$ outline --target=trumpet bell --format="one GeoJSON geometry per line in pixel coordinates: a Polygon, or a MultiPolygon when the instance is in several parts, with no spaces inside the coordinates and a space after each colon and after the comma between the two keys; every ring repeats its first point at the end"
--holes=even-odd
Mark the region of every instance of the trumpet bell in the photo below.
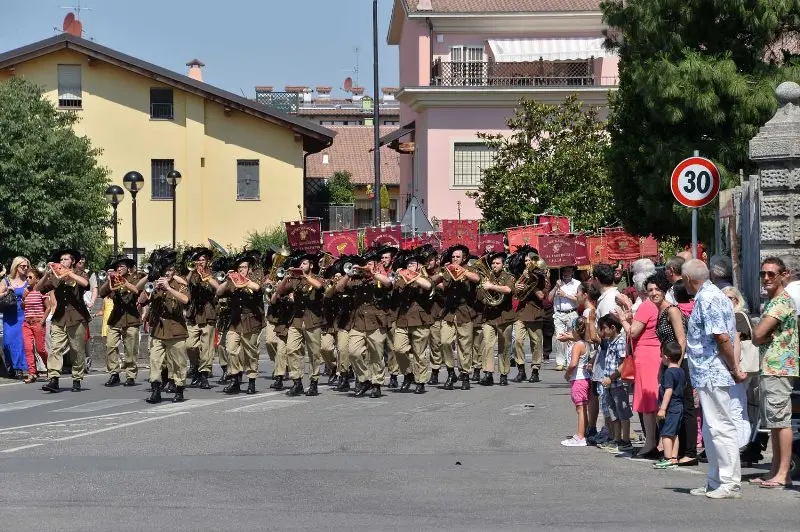
{"type": "Polygon", "coordinates": [[[48,267],[46,262],[42,261],[37,264],[37,270],[42,274],[46,272],[47,268],[48,267]]]}
{"type": "Polygon", "coordinates": [[[218,272],[215,276],[215,280],[219,283],[220,283],[224,282],[226,277],[226,273],[224,272],[218,272]]]}
{"type": "Polygon", "coordinates": [[[189,261],[187,264],[187,270],[190,272],[192,272],[196,270],[196,262],[194,261],[189,261]]]}
{"type": "Polygon", "coordinates": [[[278,280],[283,280],[286,275],[286,271],[285,269],[281,267],[282,268],[278,268],[275,275],[278,280]]]}
{"type": "Polygon", "coordinates": [[[107,280],[108,276],[107,272],[105,271],[101,271],[97,273],[97,276],[98,282],[103,283],[107,280]]]}
{"type": "Polygon", "coordinates": [[[353,271],[353,264],[349,262],[343,265],[343,270],[344,274],[348,276],[352,275],[353,271]]]}
{"type": "Polygon", "coordinates": [[[147,294],[151,294],[154,292],[155,288],[155,284],[153,282],[149,282],[145,284],[144,289],[147,294]]]}

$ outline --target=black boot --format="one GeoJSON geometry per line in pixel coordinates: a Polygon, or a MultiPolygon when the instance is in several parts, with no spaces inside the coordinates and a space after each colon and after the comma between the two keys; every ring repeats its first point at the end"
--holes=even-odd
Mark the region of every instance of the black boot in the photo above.
{"type": "Polygon", "coordinates": [[[80,392],[81,390],[81,381],[79,380],[73,380],[72,388],[71,391],[74,392],[80,392]]]}
{"type": "Polygon", "coordinates": [[[410,390],[410,386],[414,383],[414,377],[413,373],[408,373],[404,375],[404,380],[400,388],[400,391],[405,392],[409,391],[410,390]]]}
{"type": "Polygon", "coordinates": [[[293,379],[293,386],[287,391],[286,395],[291,397],[298,396],[303,394],[304,390],[302,382],[302,379],[293,379]]]}
{"type": "Polygon", "coordinates": [[[381,391],[381,386],[379,385],[375,385],[373,384],[371,388],[370,398],[379,398],[382,396],[381,391]]]}
{"type": "Polygon", "coordinates": [[[161,392],[161,382],[152,382],[151,385],[151,393],[150,397],[146,399],[146,402],[153,404],[159,403],[162,401],[161,392]]]}
{"type": "Polygon", "coordinates": [[[335,387],[337,383],[338,379],[338,377],[335,372],[332,372],[330,376],[329,377],[327,384],[330,387],[335,387]]]}
{"type": "Polygon", "coordinates": [[[398,388],[398,382],[397,375],[390,375],[390,378],[389,383],[387,387],[391,389],[398,388]]]}
{"type": "Polygon", "coordinates": [[[222,385],[226,384],[229,376],[228,375],[227,366],[223,366],[221,368],[222,370],[222,374],[220,378],[216,383],[222,385]]]}
{"type": "Polygon", "coordinates": [[[256,393],[256,389],[255,387],[256,383],[256,379],[254,378],[249,378],[248,384],[248,388],[246,392],[246,394],[251,395],[256,393]]]}
{"type": "Polygon", "coordinates": [[[518,366],[518,370],[517,374],[513,380],[512,378],[512,382],[517,382],[517,383],[525,381],[527,377],[524,364],[518,366]]]}
{"type": "Polygon", "coordinates": [[[456,376],[454,368],[447,368],[448,376],[446,381],[444,385],[444,390],[454,390],[454,385],[457,380],[457,376],[456,376]]]}
{"type": "Polygon", "coordinates": [[[184,394],[184,387],[182,386],[177,386],[176,389],[175,395],[173,398],[173,403],[178,403],[183,402],[185,401],[184,394]]]}
{"type": "Polygon", "coordinates": [[[417,383],[414,392],[414,394],[424,394],[425,392],[425,384],[423,383],[417,383]]]}
{"type": "Polygon", "coordinates": [[[168,381],[168,370],[166,367],[162,367],[161,372],[161,382],[163,383],[168,381]]]}
{"type": "Polygon", "coordinates": [[[426,383],[429,385],[438,385],[439,383],[438,377],[439,375],[439,371],[437,368],[436,370],[432,370],[430,380],[426,383]]]}
{"type": "Polygon", "coordinates": [[[479,369],[474,369],[473,372],[472,378],[472,382],[480,382],[481,378],[481,374],[480,376],[481,370],[479,369]]]}
{"type": "Polygon", "coordinates": [[[508,379],[507,375],[500,374],[499,386],[508,386],[508,379]]]}
{"type": "Polygon", "coordinates": [[[203,372],[201,373],[200,374],[200,383],[199,387],[202,389],[207,390],[211,388],[211,387],[208,380],[209,375],[208,372],[203,372]]]}
{"type": "Polygon", "coordinates": [[[371,384],[368,380],[363,382],[357,382],[357,388],[355,393],[355,397],[362,397],[371,389],[371,384]]]}
{"type": "Polygon", "coordinates": [[[232,375],[229,383],[223,390],[224,394],[233,395],[241,393],[241,373],[236,373],[238,374],[232,375]]]}
{"type": "Polygon", "coordinates": [[[461,390],[469,390],[470,388],[470,377],[468,373],[462,373],[461,376],[461,390]]]}
{"type": "Polygon", "coordinates": [[[305,395],[310,397],[311,396],[316,396],[319,394],[318,389],[318,381],[312,379],[310,382],[309,388],[306,392],[305,395]]]}
{"type": "Polygon", "coordinates": [[[134,378],[130,378],[129,376],[123,384],[123,386],[130,387],[135,386],[136,384],[134,378]]]}
{"type": "Polygon", "coordinates": [[[270,386],[270,389],[278,390],[282,390],[283,388],[283,376],[281,375],[275,375],[277,376],[273,376],[273,382],[270,386]]]}
{"type": "Polygon", "coordinates": [[[351,390],[350,383],[350,377],[349,372],[345,372],[347,373],[342,374],[339,380],[339,382],[334,391],[341,392],[345,392],[351,390]]]}
{"type": "Polygon", "coordinates": [[[176,388],[175,383],[173,379],[169,379],[167,383],[167,385],[165,389],[165,393],[176,393],[176,388]]]}
{"type": "MultiPolygon", "coordinates": [[[[195,370],[195,372],[192,376],[189,386],[191,388],[195,388],[199,386],[201,382],[201,378],[202,374],[199,371],[195,370]]],[[[187,375],[187,379],[189,378],[187,375]]]]}
{"type": "Polygon", "coordinates": [[[118,385],[121,383],[119,375],[120,374],[112,373],[109,378],[107,382],[103,386],[109,387],[113,387],[118,385]]]}
{"type": "Polygon", "coordinates": [[[530,378],[528,382],[533,383],[541,382],[540,381],[539,370],[531,368],[531,374],[530,378]]]}
{"type": "Polygon", "coordinates": [[[485,386],[490,386],[494,385],[493,374],[492,372],[486,372],[483,378],[480,380],[479,384],[485,386]]]}
{"type": "Polygon", "coordinates": [[[190,379],[195,377],[198,373],[198,366],[194,365],[195,364],[190,364],[188,369],[187,372],[187,379],[190,379]]]}
{"type": "Polygon", "coordinates": [[[59,378],[50,378],[47,383],[42,386],[42,390],[50,392],[55,393],[59,392],[59,378]]]}

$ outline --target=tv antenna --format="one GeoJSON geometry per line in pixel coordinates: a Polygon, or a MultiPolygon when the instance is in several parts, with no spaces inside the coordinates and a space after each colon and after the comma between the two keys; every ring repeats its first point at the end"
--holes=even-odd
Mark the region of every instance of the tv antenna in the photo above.
{"type": "MultiPolygon", "coordinates": [[[[351,80],[351,86],[359,87],[359,63],[360,47],[356,46],[352,49],[356,57],[355,66],[351,69],[346,69],[342,71],[353,73],[354,83],[353,83],[351,78],[347,77],[351,80]]],[[[349,92],[350,87],[344,87],[345,92],[349,92]]]]}
{"type": "MultiPolygon", "coordinates": [[[[78,0],[76,6],[60,6],[61,9],[66,9],[72,11],[65,16],[61,30],[57,27],[53,27],[53,30],[58,33],[68,33],[78,37],[83,37],[85,32],[83,30],[82,23],[80,20],[80,15],[81,11],[92,11],[92,8],[81,6],[80,0],[78,0]]],[[[89,40],[94,40],[93,37],[88,37],[89,40]]]]}

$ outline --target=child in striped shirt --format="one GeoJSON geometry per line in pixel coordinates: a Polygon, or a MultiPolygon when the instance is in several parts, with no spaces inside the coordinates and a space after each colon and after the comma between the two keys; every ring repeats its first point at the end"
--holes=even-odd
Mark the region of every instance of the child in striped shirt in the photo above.
{"type": "Polygon", "coordinates": [[[48,356],[45,341],[45,326],[50,307],[50,298],[33,288],[41,278],[41,274],[35,269],[29,269],[27,273],[28,286],[23,293],[22,306],[24,311],[23,338],[29,375],[24,383],[35,383],[38,375],[35,353],[39,354],[45,367],[48,356]]]}

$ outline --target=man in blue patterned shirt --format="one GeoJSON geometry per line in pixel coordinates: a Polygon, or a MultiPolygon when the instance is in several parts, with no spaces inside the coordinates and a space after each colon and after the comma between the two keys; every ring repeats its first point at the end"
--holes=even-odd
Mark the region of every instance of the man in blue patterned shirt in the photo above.
{"type": "Polygon", "coordinates": [[[695,297],[694,309],[689,319],[686,351],[692,384],[698,392],[703,413],[703,438],[708,464],[706,485],[690,491],[692,495],[717,499],[740,498],[741,467],[736,426],[732,417],[732,404],[731,387],[748,376],[739,369],[739,361],[734,357],[735,319],[732,305],[722,291],[709,281],[709,271],[704,262],[693,258],[683,265],[682,273],[688,292],[695,297]]]}

